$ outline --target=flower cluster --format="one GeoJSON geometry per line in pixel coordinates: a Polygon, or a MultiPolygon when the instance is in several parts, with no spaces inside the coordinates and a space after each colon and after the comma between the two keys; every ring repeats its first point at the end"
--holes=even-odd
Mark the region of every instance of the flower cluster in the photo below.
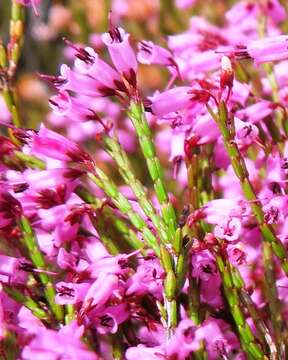
{"type": "MultiPolygon", "coordinates": [[[[14,89],[10,85],[20,57],[5,49],[5,61],[0,62],[0,81],[3,73],[3,95],[0,99],[1,125],[9,131],[0,137],[0,340],[4,358],[19,359],[151,360],[224,359],[287,359],[287,352],[288,222],[287,178],[288,174],[288,86],[286,70],[288,62],[288,36],[283,34],[282,26],[287,16],[285,8],[278,0],[257,2],[242,0],[227,10],[221,28],[200,16],[192,16],[187,30],[168,36],[166,46],[148,39],[136,40],[121,27],[114,26],[111,14],[109,29],[88,46],[64,39],[69,65],[62,64],[57,75],[38,74],[40,79],[54,91],[49,99],[50,111],[45,122],[35,130],[21,126],[14,89]],[[165,75],[166,87],[154,91],[143,89],[142,69],[156,67],[165,75]]],[[[119,21],[129,14],[129,1],[113,1],[112,7],[119,21]]],[[[172,7],[177,12],[197,5],[197,1],[176,1],[172,7]]],[[[18,6],[31,5],[35,10],[40,1],[18,1],[18,6]]]]}

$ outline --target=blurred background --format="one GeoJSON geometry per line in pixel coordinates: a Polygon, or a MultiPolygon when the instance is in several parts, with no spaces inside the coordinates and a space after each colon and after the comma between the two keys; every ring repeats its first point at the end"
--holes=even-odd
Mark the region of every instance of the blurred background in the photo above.
{"type": "MultiPolygon", "coordinates": [[[[47,99],[52,93],[50,87],[38,78],[37,73],[58,75],[61,63],[71,63],[71,51],[66,47],[63,37],[80,44],[88,44],[101,52],[102,46],[100,39],[100,34],[108,30],[108,14],[111,9],[114,25],[125,27],[126,31],[130,32],[134,41],[149,39],[165,47],[167,35],[180,33],[186,29],[189,23],[189,18],[194,15],[203,16],[213,23],[220,24],[223,20],[226,7],[232,5],[236,1],[208,0],[204,1],[196,0],[89,0],[65,0],[61,1],[43,0],[38,8],[38,17],[34,14],[32,8],[28,8],[26,12],[25,40],[17,72],[16,84],[20,105],[21,117],[25,126],[35,128],[39,122],[43,121],[49,109],[47,99]]],[[[140,85],[145,93],[150,93],[164,86],[167,76],[164,69],[144,66],[140,68],[139,77],[140,85]]],[[[2,42],[6,45],[9,38],[9,22],[12,3],[8,0],[0,0],[0,31],[2,42]]]]}

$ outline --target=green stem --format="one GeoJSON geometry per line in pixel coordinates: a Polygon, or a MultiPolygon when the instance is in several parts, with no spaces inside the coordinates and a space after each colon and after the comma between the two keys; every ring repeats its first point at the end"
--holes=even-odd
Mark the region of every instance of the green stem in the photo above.
{"type": "MultiPolygon", "coordinates": [[[[23,242],[29,252],[29,256],[32,262],[37,269],[41,270],[45,270],[46,265],[45,264],[44,258],[38,246],[36,238],[32,228],[28,219],[24,216],[22,216],[19,222],[22,231],[23,237],[23,242]]],[[[63,319],[63,308],[59,305],[55,303],[55,292],[52,281],[49,276],[45,272],[38,274],[40,280],[44,286],[44,293],[48,303],[56,319],[60,321],[63,319]]]]}
{"type": "MultiPolygon", "coordinates": [[[[0,46],[0,67],[3,71],[5,75],[3,82],[2,94],[7,107],[11,114],[13,123],[16,127],[20,127],[21,123],[20,116],[17,104],[16,94],[14,90],[11,85],[14,75],[15,75],[20,56],[22,46],[24,37],[24,26],[25,14],[23,5],[21,5],[14,0],[12,2],[10,24],[10,39],[7,51],[1,43],[0,46]]],[[[16,141],[10,130],[9,132],[12,140],[16,141]]]]}
{"type": "Polygon", "coordinates": [[[163,171],[159,160],[157,156],[150,128],[146,119],[143,104],[140,102],[131,102],[128,112],[128,115],[131,120],[136,131],[141,148],[146,161],[146,162],[150,176],[153,182],[155,193],[159,202],[163,219],[168,228],[169,234],[169,239],[172,244],[176,228],[176,217],[173,205],[170,201],[163,180],[163,171]]]}
{"type": "Polygon", "coordinates": [[[105,192],[107,196],[111,198],[113,202],[116,206],[123,214],[128,216],[129,219],[135,228],[142,233],[143,238],[150,247],[154,250],[157,255],[159,255],[159,247],[157,239],[148,227],[143,219],[138,213],[134,212],[130,203],[126,197],[120,192],[114,182],[110,179],[107,176],[101,169],[95,167],[95,174],[88,173],[88,177],[99,187],[105,192]]]}
{"type": "Polygon", "coordinates": [[[139,203],[140,206],[147,217],[150,218],[156,229],[161,239],[164,243],[168,243],[167,228],[165,224],[154,208],[153,205],[149,200],[146,195],[147,191],[142,184],[136,177],[129,159],[126,153],[116,138],[107,135],[103,137],[103,141],[105,145],[105,149],[108,153],[114,160],[117,163],[119,171],[126,184],[130,186],[139,203]]]}
{"type": "Polygon", "coordinates": [[[20,160],[27,166],[33,169],[45,170],[46,168],[46,164],[40,159],[34,156],[26,154],[20,151],[14,151],[14,155],[20,160]]]}
{"type": "Polygon", "coordinates": [[[236,326],[240,337],[243,349],[252,359],[263,359],[264,355],[253,334],[248,323],[246,321],[241,305],[241,303],[237,288],[233,282],[233,278],[231,274],[229,263],[224,260],[223,257],[216,254],[216,263],[219,271],[221,275],[224,292],[227,301],[236,326]]]}
{"type": "Polygon", "coordinates": [[[65,322],[66,326],[68,324],[75,319],[75,309],[74,305],[70,304],[66,304],[65,307],[65,322]]]}
{"type": "Polygon", "coordinates": [[[118,232],[122,235],[126,242],[132,249],[137,250],[143,248],[143,243],[139,240],[137,235],[126,223],[126,222],[119,217],[115,216],[111,210],[112,209],[106,208],[102,200],[95,198],[95,195],[90,194],[88,190],[83,186],[79,185],[76,189],[75,192],[82,200],[89,204],[93,204],[99,211],[101,208],[102,216],[108,221],[112,221],[113,225],[118,232]]]}
{"type": "Polygon", "coordinates": [[[23,5],[19,4],[16,0],[12,0],[11,16],[10,23],[10,41],[8,46],[9,56],[9,77],[12,78],[16,71],[17,65],[19,61],[22,45],[23,47],[24,33],[25,13],[25,9],[23,5]]]}
{"type": "Polygon", "coordinates": [[[256,219],[264,240],[271,244],[272,249],[274,253],[280,260],[284,272],[288,275],[288,260],[286,250],[280,240],[278,239],[272,226],[264,222],[264,215],[261,204],[250,181],[248,171],[244,160],[235,141],[234,136],[235,135],[233,129],[228,129],[228,113],[225,102],[221,101],[218,110],[218,117],[215,116],[219,128],[222,135],[225,147],[235,174],[239,180],[242,190],[247,201],[249,201],[251,209],[256,219]]]}
{"type": "Polygon", "coordinates": [[[273,255],[270,243],[264,241],[263,248],[263,260],[264,270],[265,278],[264,276],[265,282],[264,280],[266,298],[267,300],[270,313],[270,316],[273,328],[276,341],[279,351],[280,351],[282,345],[281,344],[282,332],[283,324],[280,303],[278,296],[278,291],[276,286],[275,267],[275,263],[273,259],[273,255]]]}
{"type": "Polygon", "coordinates": [[[31,298],[29,296],[25,296],[22,291],[17,290],[15,287],[11,287],[3,285],[3,288],[6,294],[14,300],[27,308],[32,312],[34,316],[41,320],[45,320],[45,322],[48,318],[47,314],[44,310],[40,308],[36,302],[31,298]]]}

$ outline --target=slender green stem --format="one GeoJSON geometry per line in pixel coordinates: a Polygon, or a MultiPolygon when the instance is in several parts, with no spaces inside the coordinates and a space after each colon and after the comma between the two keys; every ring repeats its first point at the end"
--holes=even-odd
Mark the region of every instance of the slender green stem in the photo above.
{"type": "Polygon", "coordinates": [[[68,324],[75,319],[75,309],[74,305],[70,304],[66,304],[65,307],[65,324],[68,324]]]}
{"type": "Polygon", "coordinates": [[[128,111],[128,115],[132,122],[136,131],[141,148],[146,161],[146,162],[150,176],[153,182],[155,193],[161,207],[162,217],[169,230],[169,239],[172,244],[176,228],[176,217],[173,205],[170,201],[163,180],[163,171],[159,160],[157,156],[150,128],[146,119],[143,104],[140,102],[131,102],[128,111]]]}
{"type": "Polygon", "coordinates": [[[191,320],[197,325],[201,324],[200,304],[200,296],[199,285],[198,280],[191,276],[191,271],[190,271],[188,279],[189,283],[188,292],[188,313],[191,320]]]}
{"type": "Polygon", "coordinates": [[[117,333],[112,335],[112,351],[113,359],[116,360],[123,360],[124,358],[124,345],[123,336],[122,332],[118,331],[117,333]]]}
{"type": "Polygon", "coordinates": [[[27,308],[32,312],[34,316],[41,320],[47,320],[49,316],[48,315],[44,310],[40,308],[38,304],[30,297],[23,294],[23,291],[18,290],[14,287],[7,286],[3,285],[3,288],[5,292],[10,297],[27,308]]]}
{"type": "Polygon", "coordinates": [[[151,219],[158,233],[160,238],[164,243],[168,243],[167,228],[165,224],[154,208],[153,205],[146,195],[147,191],[142,184],[136,177],[133,170],[132,166],[126,152],[122,147],[117,139],[113,137],[107,135],[103,137],[103,141],[105,145],[105,149],[113,159],[114,159],[118,166],[119,171],[126,184],[130,186],[134,193],[138,201],[140,206],[145,214],[151,219]]]}
{"type": "Polygon", "coordinates": [[[263,246],[263,260],[265,279],[264,283],[265,287],[265,292],[270,313],[270,316],[273,328],[276,341],[279,351],[280,351],[282,345],[281,344],[282,333],[283,323],[282,319],[280,302],[278,296],[278,291],[276,285],[275,267],[275,263],[273,259],[273,255],[270,243],[264,241],[263,246]]]}
{"type": "Polygon", "coordinates": [[[149,247],[150,246],[159,256],[159,247],[157,239],[148,227],[143,219],[138,213],[134,212],[130,203],[126,197],[120,192],[114,182],[110,179],[107,176],[101,169],[95,167],[95,174],[88,173],[88,177],[99,187],[104,190],[107,196],[112,199],[113,202],[116,206],[123,214],[128,216],[129,219],[135,228],[142,233],[143,238],[149,247]]]}
{"type": "Polygon", "coordinates": [[[265,241],[269,242],[275,255],[279,258],[284,271],[288,276],[288,260],[286,250],[280,240],[278,239],[272,226],[268,224],[264,221],[264,215],[261,204],[250,181],[248,171],[244,160],[239,150],[234,138],[235,134],[232,126],[229,130],[228,123],[228,112],[225,103],[221,100],[218,111],[218,117],[214,117],[217,123],[223,138],[225,147],[235,174],[238,178],[246,200],[250,202],[250,206],[259,226],[260,230],[265,241]]]}
{"type": "Polygon", "coordinates": [[[260,316],[256,307],[247,291],[243,288],[239,290],[239,292],[241,301],[243,304],[247,309],[255,325],[257,331],[257,335],[259,338],[262,344],[267,344],[266,349],[270,352],[271,358],[276,359],[277,359],[277,355],[278,353],[277,348],[274,342],[269,330],[267,326],[260,316]]]}
{"type": "Polygon", "coordinates": [[[232,279],[233,285],[238,291],[241,303],[246,307],[250,315],[253,320],[261,343],[264,348],[267,343],[267,350],[269,350],[271,354],[274,354],[277,349],[274,342],[269,330],[267,326],[259,314],[256,306],[253,301],[251,297],[245,288],[245,283],[238,269],[229,262],[228,257],[226,251],[224,251],[225,257],[223,257],[223,250],[222,253],[222,260],[226,265],[230,274],[232,279]]]}
{"type": "Polygon", "coordinates": [[[262,350],[258,344],[251,330],[249,325],[246,321],[241,305],[240,296],[239,296],[237,288],[234,283],[229,262],[226,262],[222,256],[216,254],[216,262],[217,266],[222,278],[222,282],[225,296],[227,301],[236,326],[240,337],[243,349],[253,359],[259,359],[259,360],[264,358],[264,354],[262,350]]]}
{"type": "Polygon", "coordinates": [[[89,193],[89,191],[82,186],[78,186],[75,192],[79,197],[87,203],[92,204],[97,208],[95,209],[101,209],[102,215],[103,217],[112,222],[116,229],[123,237],[128,245],[132,247],[132,249],[138,250],[143,248],[144,244],[139,240],[137,235],[134,230],[130,229],[126,222],[119,217],[115,216],[111,210],[103,207],[105,203],[99,199],[95,198],[95,196],[89,193]]]}
{"type": "Polygon", "coordinates": [[[19,4],[16,0],[12,0],[11,14],[10,25],[10,41],[8,45],[9,70],[9,77],[12,78],[16,71],[17,65],[19,61],[22,45],[23,47],[24,33],[25,13],[25,9],[23,5],[19,4]]]}
{"type": "Polygon", "coordinates": [[[11,89],[10,85],[5,81],[2,91],[2,94],[5,101],[7,107],[11,114],[13,123],[16,127],[20,127],[21,123],[20,116],[16,99],[15,92],[12,90],[11,89]]]}
{"type": "MultiPolygon", "coordinates": [[[[31,260],[35,267],[40,270],[45,270],[46,266],[43,256],[38,246],[36,238],[32,228],[28,219],[24,216],[22,216],[19,222],[22,231],[23,237],[23,242],[27,249],[31,260]]],[[[63,319],[63,307],[55,303],[55,291],[51,280],[48,274],[44,272],[42,274],[41,271],[38,275],[40,280],[44,286],[44,293],[48,303],[56,319],[60,321],[63,319]]]]}
{"type": "Polygon", "coordinates": [[[34,156],[26,154],[20,151],[14,151],[14,155],[20,160],[27,166],[31,168],[36,169],[45,170],[46,168],[46,164],[40,159],[34,156]]]}
{"type": "Polygon", "coordinates": [[[15,92],[12,88],[12,80],[16,72],[17,66],[19,60],[24,37],[24,27],[25,13],[23,5],[21,5],[14,0],[12,0],[11,12],[10,25],[10,39],[7,50],[6,52],[4,48],[1,44],[1,58],[0,65],[4,71],[6,75],[3,81],[3,86],[2,91],[3,97],[8,108],[12,116],[13,123],[16,127],[20,127],[21,122],[15,92]]]}

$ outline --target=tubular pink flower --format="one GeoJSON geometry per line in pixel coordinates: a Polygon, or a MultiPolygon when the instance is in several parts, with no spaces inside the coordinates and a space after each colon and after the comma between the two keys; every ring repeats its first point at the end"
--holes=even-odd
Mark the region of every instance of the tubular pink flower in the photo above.
{"type": "MultiPolygon", "coordinates": [[[[126,305],[128,304],[123,303],[115,306],[110,306],[105,308],[105,314],[98,317],[100,318],[96,320],[97,324],[97,331],[101,334],[115,334],[119,329],[119,325],[128,319],[130,314],[129,310],[129,306],[126,305]]],[[[93,317],[93,321],[94,323],[94,319],[93,317]]]]}
{"type": "Polygon", "coordinates": [[[29,264],[22,258],[18,258],[4,255],[0,255],[0,281],[10,283],[25,283],[27,277],[24,271],[23,270],[31,268],[31,264],[29,264]],[[27,265],[28,267],[25,266],[27,265]]]}
{"type": "Polygon", "coordinates": [[[158,347],[146,347],[145,345],[139,344],[139,345],[135,347],[131,347],[126,351],[125,355],[127,360],[140,360],[138,359],[145,360],[161,360],[165,359],[165,354],[163,350],[158,347]]]}
{"type": "MultiPolygon", "coordinates": [[[[96,78],[91,77],[84,73],[82,73],[76,70],[72,70],[70,67],[65,64],[63,64],[60,69],[60,74],[61,74],[58,78],[50,80],[61,90],[69,90],[74,92],[78,94],[82,94],[88,96],[96,96],[98,97],[105,96],[106,92],[104,90],[103,82],[101,82],[96,78]]],[[[43,77],[45,80],[45,75],[43,77]]]]}
{"type": "Polygon", "coordinates": [[[245,122],[235,117],[234,119],[235,123],[236,133],[236,141],[240,149],[243,147],[248,146],[254,142],[255,142],[256,138],[258,137],[259,131],[258,127],[249,122],[250,121],[245,122]]]}
{"type": "Polygon", "coordinates": [[[175,66],[176,64],[173,58],[173,54],[168,50],[160,46],[156,45],[151,41],[142,41],[138,43],[138,51],[137,58],[140,63],[149,65],[151,64],[155,64],[167,66],[175,66]]]}
{"type": "Polygon", "coordinates": [[[190,92],[192,88],[182,86],[184,87],[176,87],[159,94],[156,94],[152,97],[148,97],[151,104],[149,107],[154,115],[161,116],[187,108],[191,104],[192,100],[191,101],[192,96],[190,92]]]}
{"type": "Polygon", "coordinates": [[[77,336],[77,332],[71,330],[66,332],[64,327],[61,330],[57,332],[57,331],[45,329],[40,329],[30,343],[24,347],[22,354],[23,360],[29,360],[33,359],[38,360],[43,359],[48,360],[56,360],[60,358],[65,358],[72,360],[99,360],[98,356],[92,352],[80,341],[79,336],[77,336]]]}
{"type": "Polygon", "coordinates": [[[244,45],[239,45],[235,47],[234,51],[233,51],[237,59],[252,59],[255,63],[259,64],[261,63],[278,61],[288,59],[288,35],[280,35],[278,36],[273,36],[262,39],[249,41],[244,45]]]}
{"type": "Polygon", "coordinates": [[[92,161],[88,154],[83,151],[78,145],[67,139],[63,136],[53,131],[47,129],[46,127],[42,126],[38,133],[32,134],[30,142],[31,148],[31,152],[37,154],[44,155],[51,158],[64,161],[92,161]]]}
{"type": "Polygon", "coordinates": [[[113,89],[117,88],[121,83],[122,85],[122,80],[118,73],[109,65],[105,61],[101,60],[96,52],[90,47],[85,47],[80,54],[76,54],[75,68],[79,73],[83,75],[87,75],[92,78],[98,81],[103,86],[113,89]]]}
{"type": "Polygon", "coordinates": [[[217,270],[216,265],[214,260],[208,251],[207,252],[206,250],[192,256],[192,260],[191,261],[193,267],[192,274],[193,277],[201,279],[202,281],[206,281],[210,279],[213,275],[217,273],[217,270]]]}
{"type": "Polygon", "coordinates": [[[56,284],[56,290],[57,294],[55,298],[55,302],[58,304],[62,305],[69,304],[75,304],[79,302],[83,301],[90,286],[90,284],[88,283],[72,283],[60,282],[56,284]]]}
{"type": "Polygon", "coordinates": [[[109,53],[115,67],[118,71],[121,74],[129,81],[131,85],[135,86],[136,82],[137,62],[135,54],[129,42],[130,34],[126,33],[124,29],[120,28],[112,28],[109,32],[102,35],[102,39],[103,43],[107,46],[109,53]]]}
{"type": "Polygon", "coordinates": [[[249,212],[247,205],[243,201],[235,199],[228,199],[222,198],[224,199],[217,199],[209,201],[205,205],[202,209],[197,210],[189,216],[191,223],[192,223],[198,219],[203,219],[204,217],[206,221],[211,224],[217,224],[224,219],[231,217],[236,217],[241,218],[249,212]]]}
{"type": "Polygon", "coordinates": [[[91,301],[90,305],[93,306],[97,306],[98,308],[106,303],[109,299],[113,293],[113,291],[117,289],[118,281],[118,277],[112,274],[107,274],[103,272],[101,272],[98,277],[96,281],[91,285],[85,296],[84,301],[85,302],[91,301]]]}
{"type": "Polygon", "coordinates": [[[168,358],[172,358],[175,357],[180,360],[185,360],[193,351],[197,351],[200,347],[200,339],[195,336],[196,327],[191,320],[183,320],[179,323],[173,336],[169,341],[165,347],[165,353],[168,358]]]}

